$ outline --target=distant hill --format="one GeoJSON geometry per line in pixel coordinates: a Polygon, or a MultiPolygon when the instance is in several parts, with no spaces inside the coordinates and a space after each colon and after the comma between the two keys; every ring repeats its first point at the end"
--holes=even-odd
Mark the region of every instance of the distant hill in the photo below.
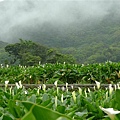
{"type": "Polygon", "coordinates": [[[4,47],[7,45],[8,45],[8,43],[1,41],[0,42],[0,64],[1,64],[5,63],[6,59],[7,61],[8,55],[5,51],[4,47]]]}
{"type": "Polygon", "coordinates": [[[67,53],[71,54],[77,58],[78,63],[87,63],[104,62],[108,60],[117,62],[120,61],[120,21],[119,23],[120,17],[111,13],[102,20],[99,21],[94,23],[92,21],[87,24],[89,25],[86,25],[86,23],[82,25],[77,21],[76,23],[69,26],[55,26],[52,24],[50,24],[46,23],[42,30],[42,25],[41,28],[37,32],[33,34],[33,39],[37,42],[47,45],[51,47],[56,47],[60,49],[63,53],[67,53]]]}
{"type": "Polygon", "coordinates": [[[1,41],[0,42],[0,49],[6,47],[4,46],[8,45],[8,43],[1,41]]]}
{"type": "MultiPolygon", "coordinates": [[[[66,53],[71,54],[76,58],[78,63],[87,63],[104,62],[108,60],[117,62],[120,61],[120,15],[115,14],[111,12],[111,13],[107,15],[104,19],[96,21],[89,21],[84,23],[84,21],[82,24],[77,21],[72,24],[62,24],[54,25],[54,23],[45,22],[44,24],[37,26],[32,27],[34,28],[28,28],[30,27],[24,28],[24,34],[22,34],[22,26],[19,32],[21,34],[21,38],[23,39],[32,40],[35,42],[39,42],[41,44],[51,47],[55,47],[59,49],[62,53],[66,53]]],[[[15,34],[18,26],[17,26],[13,29],[11,34],[15,34]]],[[[6,43],[2,42],[0,42],[0,47],[2,47],[6,45],[6,43]]],[[[14,42],[18,38],[13,38],[15,39],[14,42]]]]}

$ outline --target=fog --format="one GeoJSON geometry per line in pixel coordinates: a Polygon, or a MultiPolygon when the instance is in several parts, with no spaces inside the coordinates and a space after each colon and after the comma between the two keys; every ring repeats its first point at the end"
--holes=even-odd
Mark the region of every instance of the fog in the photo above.
{"type": "Polygon", "coordinates": [[[90,21],[91,22],[94,23],[102,21],[104,18],[112,12],[117,16],[119,15],[120,7],[120,1],[114,0],[1,0],[0,3],[0,41],[9,42],[19,41],[17,40],[20,38],[26,39],[30,39],[34,40],[34,36],[37,36],[36,32],[40,31],[44,32],[46,29],[44,31],[44,27],[52,26],[53,28],[54,29],[59,31],[58,33],[62,31],[64,27],[73,26],[78,24],[79,26],[80,27],[84,25],[88,25],[90,21]]]}

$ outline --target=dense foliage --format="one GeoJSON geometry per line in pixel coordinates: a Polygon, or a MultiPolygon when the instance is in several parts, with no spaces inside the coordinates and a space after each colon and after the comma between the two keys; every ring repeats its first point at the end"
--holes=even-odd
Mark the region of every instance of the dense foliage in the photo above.
{"type": "Polygon", "coordinates": [[[53,64],[41,64],[34,66],[27,66],[29,67],[18,65],[20,66],[11,66],[7,65],[5,66],[1,65],[0,72],[0,83],[4,83],[4,81],[9,80],[11,84],[21,80],[23,84],[24,83],[52,83],[57,80],[58,80],[59,83],[95,83],[95,79],[96,80],[102,83],[116,83],[120,82],[120,63],[117,63],[109,61],[108,62],[97,64],[91,64],[83,65],[85,64],[80,65],[76,64],[69,64],[65,63],[63,64],[59,63],[53,64]]]}
{"type": "Polygon", "coordinates": [[[57,82],[55,82],[55,86],[54,87],[50,89],[46,89],[46,85],[44,83],[43,85],[33,89],[27,89],[22,85],[20,81],[16,85],[13,89],[13,87],[8,88],[7,85],[8,85],[8,81],[6,81],[5,84],[5,88],[0,88],[0,119],[3,120],[30,120],[28,119],[35,120],[40,120],[38,119],[47,120],[110,120],[109,118],[110,117],[115,118],[111,120],[119,120],[120,118],[120,111],[115,112],[110,109],[108,109],[107,115],[103,112],[105,108],[113,108],[116,110],[120,110],[120,87],[118,83],[114,88],[110,85],[108,86],[110,87],[105,89],[105,90],[94,87],[94,90],[90,88],[83,88],[85,89],[78,88],[75,92],[73,87],[71,85],[72,90],[69,90],[66,83],[66,87],[61,89],[57,87],[57,82]]]}
{"type": "Polygon", "coordinates": [[[18,63],[22,65],[26,65],[29,66],[38,64],[40,61],[42,64],[47,62],[50,63],[54,63],[58,62],[61,63],[65,62],[70,63],[74,63],[75,61],[75,59],[71,56],[67,54],[66,55],[64,54],[59,53],[59,52],[54,49],[50,48],[48,48],[45,46],[35,43],[34,42],[20,39],[20,43],[10,44],[5,47],[5,51],[9,53],[12,57],[12,61],[10,61],[10,64],[16,64],[16,61],[20,61],[18,63]]]}
{"type": "Polygon", "coordinates": [[[1,41],[0,42],[0,63],[6,63],[6,60],[9,60],[8,54],[6,53],[4,47],[5,49],[6,44],[7,45],[9,44],[1,41]]]}

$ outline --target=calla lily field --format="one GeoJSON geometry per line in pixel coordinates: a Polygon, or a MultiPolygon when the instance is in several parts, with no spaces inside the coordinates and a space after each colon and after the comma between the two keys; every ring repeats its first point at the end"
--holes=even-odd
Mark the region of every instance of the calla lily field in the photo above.
{"type": "Polygon", "coordinates": [[[10,65],[5,66],[1,65],[0,72],[0,83],[5,85],[0,88],[0,120],[119,120],[120,118],[120,71],[119,73],[120,67],[120,63],[115,63],[109,61],[109,62],[98,64],[85,65],[67,64],[66,63],[62,64],[57,63],[55,64],[49,64],[34,66],[8,66],[10,65]],[[88,83],[93,84],[97,84],[92,87],[87,87],[81,88],[83,87],[74,88],[74,83],[79,84],[88,83]],[[24,86],[24,83],[28,84],[33,83],[38,85],[38,87],[30,88],[24,86]],[[101,88],[102,83],[107,83],[108,87],[101,88]],[[46,86],[48,83],[54,86],[51,88],[47,88],[46,86]],[[60,88],[58,84],[61,84],[61,83],[66,85],[60,88]],[[15,84],[15,86],[10,86],[11,84],[15,84]],[[69,88],[69,84],[71,85],[71,89],[69,88]]]}

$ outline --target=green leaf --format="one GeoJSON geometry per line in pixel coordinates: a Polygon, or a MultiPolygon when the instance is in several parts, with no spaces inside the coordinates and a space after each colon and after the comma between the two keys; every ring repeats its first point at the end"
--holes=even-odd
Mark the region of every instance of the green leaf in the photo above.
{"type": "Polygon", "coordinates": [[[27,100],[34,103],[36,102],[36,95],[34,94],[27,100]]]}
{"type": "Polygon", "coordinates": [[[49,100],[51,99],[47,100],[41,103],[42,106],[46,106],[50,104],[51,100],[49,100]]]}
{"type": "Polygon", "coordinates": [[[57,111],[64,114],[65,112],[65,106],[57,106],[57,111]]]}
{"type": "Polygon", "coordinates": [[[14,120],[12,118],[7,115],[4,115],[2,120],[14,120]]]}
{"type": "MultiPolygon", "coordinates": [[[[56,120],[61,117],[66,118],[62,120],[72,120],[72,119],[67,116],[60,113],[54,111],[42,106],[29,102],[22,102],[22,103],[28,111],[25,115],[21,120],[30,120],[28,119],[33,120],[39,120],[41,118],[43,120],[56,120]]],[[[59,119],[61,120],[63,119],[59,119]]]]}
{"type": "Polygon", "coordinates": [[[84,115],[88,113],[86,112],[76,112],[75,114],[78,116],[82,117],[84,115]]]}
{"type": "Polygon", "coordinates": [[[42,100],[45,101],[49,100],[49,97],[47,93],[44,93],[42,97],[43,97],[42,100]]]}
{"type": "Polygon", "coordinates": [[[115,92],[115,100],[118,105],[117,108],[118,109],[120,110],[120,90],[118,88],[115,92]]]}

